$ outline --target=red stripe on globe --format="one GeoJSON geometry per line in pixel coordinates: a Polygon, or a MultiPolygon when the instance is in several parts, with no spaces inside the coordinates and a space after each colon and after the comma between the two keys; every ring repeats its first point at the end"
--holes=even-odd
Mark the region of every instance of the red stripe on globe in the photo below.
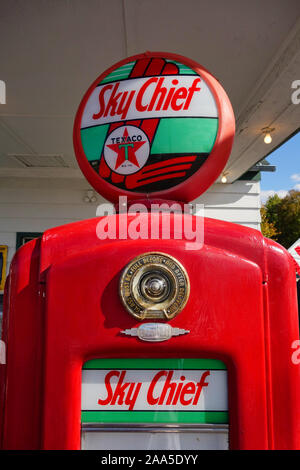
{"type": "Polygon", "coordinates": [[[160,52],[146,52],[126,59],[116,64],[99,76],[87,91],[79,107],[74,124],[74,148],[80,168],[92,186],[107,199],[117,203],[119,195],[126,195],[129,199],[160,198],[189,202],[204,192],[219,176],[226,164],[231,150],[235,128],[233,111],[229,99],[219,82],[205,69],[194,61],[178,55],[160,52]]]}

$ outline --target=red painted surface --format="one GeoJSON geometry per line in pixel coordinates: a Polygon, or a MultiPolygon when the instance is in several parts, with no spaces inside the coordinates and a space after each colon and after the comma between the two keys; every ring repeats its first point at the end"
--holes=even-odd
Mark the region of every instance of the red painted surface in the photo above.
{"type": "Polygon", "coordinates": [[[46,231],[41,240],[30,242],[20,249],[12,262],[4,315],[5,322],[3,339],[7,344],[7,366],[1,366],[1,391],[5,397],[5,405],[1,423],[3,449],[80,449],[80,404],[82,363],[91,358],[178,357],[216,358],[224,361],[228,368],[230,432],[230,447],[234,449],[300,449],[300,368],[291,361],[291,343],[299,337],[294,266],[291,258],[284,248],[265,238],[258,231],[217,220],[205,219],[205,243],[202,249],[197,251],[186,250],[185,240],[99,240],[96,235],[98,218],[59,227],[46,231]],[[152,344],[118,334],[120,330],[133,327],[139,324],[124,310],[118,295],[119,276],[125,265],[137,255],[156,250],[173,256],[184,265],[190,278],[191,294],[185,309],[169,323],[173,326],[189,329],[190,334],[173,338],[163,343],[152,344]]]}
{"type": "MultiPolygon", "coordinates": [[[[139,199],[149,197],[146,193],[128,191],[120,189],[106,181],[94,171],[87,159],[82,146],[80,132],[82,116],[87,102],[91,94],[99,83],[114,70],[130,62],[142,59],[145,63],[138,63],[144,69],[134,71],[142,74],[151,58],[164,58],[180,62],[196,71],[207,83],[214,97],[218,109],[219,121],[218,131],[214,145],[209,157],[195,174],[172,188],[151,193],[151,198],[160,198],[187,202],[191,201],[207,190],[219,176],[226,164],[232,148],[235,130],[235,120],[231,104],[228,97],[223,88],[216,78],[202,66],[196,62],[181,55],[163,52],[146,52],[144,53],[129,57],[115,64],[99,76],[88,89],[81,102],[75,118],[73,134],[73,140],[76,157],[81,170],[94,189],[107,199],[117,204],[119,196],[126,196],[130,199],[139,199]]],[[[103,158],[100,164],[100,172],[104,178],[109,175],[109,170],[103,158]]],[[[125,121],[116,123],[116,127],[123,125],[125,121]]],[[[152,71],[156,74],[161,73],[156,70],[152,71]]],[[[145,120],[143,126],[148,126],[145,120]]],[[[170,69],[167,73],[174,73],[170,69]]],[[[148,76],[151,73],[147,69],[148,76]]],[[[113,123],[111,130],[115,127],[113,123]]],[[[158,121],[156,118],[151,121],[158,121]]]]}

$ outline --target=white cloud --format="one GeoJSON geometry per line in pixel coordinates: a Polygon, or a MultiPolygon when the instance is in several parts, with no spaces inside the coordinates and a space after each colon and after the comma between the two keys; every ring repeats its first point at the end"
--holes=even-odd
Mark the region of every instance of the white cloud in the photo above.
{"type": "Polygon", "coordinates": [[[296,174],[292,174],[290,178],[295,181],[300,182],[300,173],[296,174]]]}
{"type": "MultiPolygon", "coordinates": [[[[280,198],[284,198],[288,193],[288,192],[289,191],[281,189],[283,190],[274,191],[276,190],[262,190],[261,193],[261,203],[264,204],[270,196],[274,196],[276,193],[280,198]]],[[[296,186],[298,186],[297,184],[296,186]]]]}
{"type": "Polygon", "coordinates": [[[294,190],[299,191],[300,191],[300,184],[296,184],[293,188],[294,190]]]}

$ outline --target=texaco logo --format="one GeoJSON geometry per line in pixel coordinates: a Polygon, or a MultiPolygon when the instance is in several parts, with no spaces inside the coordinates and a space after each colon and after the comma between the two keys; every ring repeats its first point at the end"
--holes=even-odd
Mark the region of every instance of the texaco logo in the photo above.
{"type": "Polygon", "coordinates": [[[110,169],[119,174],[124,175],[132,174],[137,172],[146,164],[150,150],[150,146],[148,138],[142,130],[134,126],[129,125],[125,126],[122,126],[111,132],[105,142],[104,149],[104,157],[106,162],[110,169]]]}

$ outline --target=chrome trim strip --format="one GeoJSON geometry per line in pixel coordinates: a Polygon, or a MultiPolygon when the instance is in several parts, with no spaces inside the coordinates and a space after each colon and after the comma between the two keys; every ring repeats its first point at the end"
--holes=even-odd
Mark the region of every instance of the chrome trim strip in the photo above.
{"type": "Polygon", "coordinates": [[[157,424],[139,423],[134,423],[131,425],[127,423],[126,424],[112,423],[82,423],[81,430],[83,432],[155,432],[199,432],[197,433],[206,432],[212,432],[216,433],[228,432],[229,428],[229,424],[167,424],[161,423],[157,424]]]}

